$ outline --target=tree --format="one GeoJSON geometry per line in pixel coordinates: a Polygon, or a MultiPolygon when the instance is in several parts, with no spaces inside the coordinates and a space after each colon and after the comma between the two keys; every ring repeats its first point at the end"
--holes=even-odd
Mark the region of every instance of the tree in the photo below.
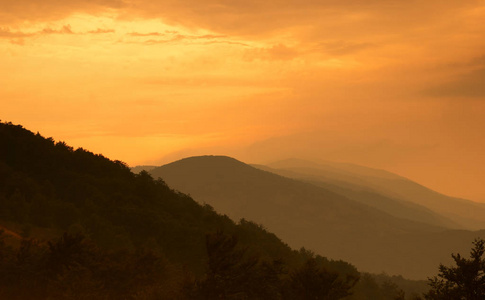
{"type": "Polygon", "coordinates": [[[291,299],[308,300],[312,299],[333,300],[344,298],[352,294],[350,290],[357,282],[359,277],[351,275],[347,275],[343,276],[337,273],[328,271],[318,265],[316,260],[314,258],[310,258],[303,266],[292,273],[290,277],[287,293],[284,299],[291,299]]]}
{"type": "Polygon", "coordinates": [[[398,285],[394,283],[389,280],[387,280],[382,283],[381,288],[381,289],[384,299],[403,300],[405,299],[405,292],[401,289],[400,289],[398,285]]]}
{"type": "Polygon", "coordinates": [[[238,240],[235,235],[226,235],[220,231],[206,236],[206,246],[208,257],[208,267],[206,279],[201,283],[202,294],[208,299],[245,299],[250,298],[254,288],[258,282],[257,278],[258,270],[258,257],[248,257],[246,254],[246,249],[237,248],[238,240]]]}
{"type": "Polygon", "coordinates": [[[481,239],[476,239],[473,243],[474,247],[471,251],[469,259],[463,257],[459,254],[451,254],[457,266],[452,267],[447,267],[441,264],[439,267],[439,274],[429,279],[429,284],[431,289],[425,296],[426,299],[433,300],[449,299],[458,300],[476,300],[485,299],[485,260],[483,256],[485,252],[485,241],[481,239]]]}

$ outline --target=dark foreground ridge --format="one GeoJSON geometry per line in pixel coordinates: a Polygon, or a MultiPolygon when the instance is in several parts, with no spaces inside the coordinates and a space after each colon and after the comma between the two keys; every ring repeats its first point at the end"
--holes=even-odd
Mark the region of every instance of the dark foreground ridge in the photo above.
{"type": "Polygon", "coordinates": [[[376,276],[360,273],[351,265],[342,261],[331,261],[304,249],[297,251],[291,249],[276,236],[255,223],[243,220],[237,223],[217,213],[209,205],[200,205],[187,195],[171,190],[162,179],[154,179],[147,173],[133,174],[125,164],[82,149],[74,149],[64,143],[31,132],[18,125],[0,122],[0,226],[5,229],[0,235],[0,299],[284,299],[313,299],[318,296],[334,299],[392,299],[403,294],[403,288],[409,293],[425,291],[422,282],[407,281],[400,277],[376,276]]]}

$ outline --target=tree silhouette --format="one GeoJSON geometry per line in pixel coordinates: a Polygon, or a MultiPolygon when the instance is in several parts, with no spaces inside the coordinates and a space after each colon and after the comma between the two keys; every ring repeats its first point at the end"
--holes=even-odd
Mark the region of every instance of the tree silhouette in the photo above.
{"type": "Polygon", "coordinates": [[[481,300],[485,299],[485,260],[483,256],[485,252],[485,241],[481,239],[476,239],[473,243],[474,247],[471,251],[469,259],[463,257],[459,254],[451,254],[456,264],[454,267],[447,267],[443,265],[439,265],[439,274],[429,279],[429,284],[432,288],[425,296],[426,299],[433,300],[441,299],[466,300],[481,300]]]}
{"type": "Polygon", "coordinates": [[[241,299],[249,297],[257,282],[258,267],[258,258],[246,255],[246,249],[237,248],[238,240],[235,235],[226,235],[219,231],[206,236],[206,245],[208,257],[208,267],[206,279],[201,283],[201,287],[206,299],[241,299]]]}
{"type": "Polygon", "coordinates": [[[307,300],[314,299],[337,300],[348,296],[352,294],[350,290],[357,282],[359,278],[357,276],[349,275],[342,276],[337,273],[331,272],[319,266],[314,258],[310,258],[303,266],[292,273],[290,277],[289,284],[285,299],[292,299],[307,300]]]}

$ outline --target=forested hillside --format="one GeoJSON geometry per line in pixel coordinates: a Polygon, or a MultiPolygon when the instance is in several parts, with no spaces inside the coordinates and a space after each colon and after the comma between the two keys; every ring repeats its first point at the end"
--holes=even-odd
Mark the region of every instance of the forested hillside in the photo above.
{"type": "MultiPolygon", "coordinates": [[[[351,295],[350,299],[389,299],[403,292],[389,276],[383,281],[370,275],[361,274],[350,264],[340,261],[330,261],[307,250],[293,251],[277,237],[260,226],[245,220],[235,223],[227,217],[216,213],[210,206],[197,204],[192,198],[171,189],[160,179],[155,180],[147,173],[133,174],[125,164],[82,149],[74,149],[65,144],[29,131],[18,125],[0,123],[0,225],[4,228],[0,236],[0,299],[213,299],[223,295],[223,299],[298,299],[304,295],[331,295],[335,300],[351,295]]],[[[403,287],[408,291],[423,291],[423,283],[410,282],[413,288],[403,287]]]]}

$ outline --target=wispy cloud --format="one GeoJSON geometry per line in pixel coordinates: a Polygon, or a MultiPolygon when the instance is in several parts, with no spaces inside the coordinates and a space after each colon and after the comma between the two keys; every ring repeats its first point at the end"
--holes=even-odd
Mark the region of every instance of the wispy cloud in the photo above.
{"type": "Polygon", "coordinates": [[[424,94],[437,97],[457,97],[464,98],[462,97],[482,99],[485,100],[485,67],[483,67],[466,73],[455,76],[449,80],[440,84],[434,86],[434,87],[424,90],[424,94]]]}
{"type": "Polygon", "coordinates": [[[140,1],[132,2],[124,8],[131,13],[149,18],[162,18],[178,24],[203,27],[216,32],[234,35],[266,35],[294,28],[310,30],[314,28],[319,32],[327,36],[337,37],[343,30],[356,35],[386,32],[393,30],[406,31],[419,28],[435,19],[448,17],[447,15],[475,5],[470,2],[458,0],[443,1],[439,0],[430,0],[425,2],[373,0],[363,2],[359,0],[343,1],[330,0],[316,1],[283,0],[277,1],[231,1],[211,0],[205,1],[203,6],[196,0],[181,0],[179,1],[140,1]]]}
{"type": "Polygon", "coordinates": [[[212,41],[208,41],[201,43],[205,45],[216,44],[220,44],[237,45],[247,47],[252,47],[247,43],[235,41],[225,40],[210,40],[212,41]]]}
{"type": "Polygon", "coordinates": [[[14,1],[10,0],[0,0],[0,23],[7,25],[17,24],[21,24],[26,21],[33,22],[59,21],[75,13],[96,14],[102,13],[108,11],[120,10],[128,5],[126,0],[91,0],[87,1],[83,0],[58,1],[50,0],[18,0],[14,1]]]}
{"type": "Polygon", "coordinates": [[[70,25],[68,24],[66,25],[65,25],[60,29],[45,28],[39,33],[48,34],[74,34],[74,32],[72,30],[70,25]]]}
{"type": "Polygon", "coordinates": [[[71,25],[67,24],[58,29],[47,27],[40,30],[31,32],[17,31],[13,31],[7,27],[0,27],[0,39],[9,39],[11,43],[21,45],[25,45],[25,38],[31,38],[36,36],[55,35],[63,35],[86,34],[104,34],[113,33],[116,31],[113,29],[103,29],[99,28],[85,32],[76,32],[72,30],[71,25]]]}
{"type": "Polygon", "coordinates": [[[158,32],[141,33],[137,32],[131,32],[127,34],[130,36],[139,37],[156,36],[165,36],[166,34],[158,32]]]}
{"type": "Polygon", "coordinates": [[[149,45],[164,44],[168,43],[181,42],[195,42],[208,45],[208,44],[223,43],[237,45],[242,45],[247,46],[247,44],[241,42],[228,40],[226,35],[205,34],[201,35],[191,35],[183,34],[177,31],[167,31],[163,32],[150,32],[146,33],[136,32],[131,32],[126,35],[139,39],[135,41],[130,41],[130,43],[139,43],[149,45]],[[152,38],[154,37],[160,37],[160,39],[152,38]],[[142,39],[144,38],[150,38],[148,39],[142,39]]]}
{"type": "Polygon", "coordinates": [[[36,34],[34,33],[29,33],[18,31],[12,31],[8,28],[0,28],[0,38],[14,39],[30,37],[34,35],[36,34]]]}
{"type": "Polygon", "coordinates": [[[469,60],[461,62],[457,62],[444,65],[442,69],[452,73],[445,81],[423,90],[423,94],[438,97],[457,97],[480,98],[485,98],[485,55],[480,55],[469,60]]]}
{"type": "Polygon", "coordinates": [[[96,30],[92,30],[87,32],[87,33],[92,34],[102,34],[113,33],[116,31],[113,29],[105,29],[97,28],[96,30]]]}
{"type": "Polygon", "coordinates": [[[375,46],[374,44],[366,42],[360,42],[338,41],[332,42],[322,42],[317,45],[313,50],[324,52],[336,56],[352,54],[375,46]]]}
{"type": "Polygon", "coordinates": [[[297,57],[301,53],[294,48],[287,46],[283,44],[278,44],[270,47],[262,48],[256,48],[247,50],[244,57],[250,61],[257,59],[262,60],[280,60],[282,61],[291,60],[297,57]]]}

